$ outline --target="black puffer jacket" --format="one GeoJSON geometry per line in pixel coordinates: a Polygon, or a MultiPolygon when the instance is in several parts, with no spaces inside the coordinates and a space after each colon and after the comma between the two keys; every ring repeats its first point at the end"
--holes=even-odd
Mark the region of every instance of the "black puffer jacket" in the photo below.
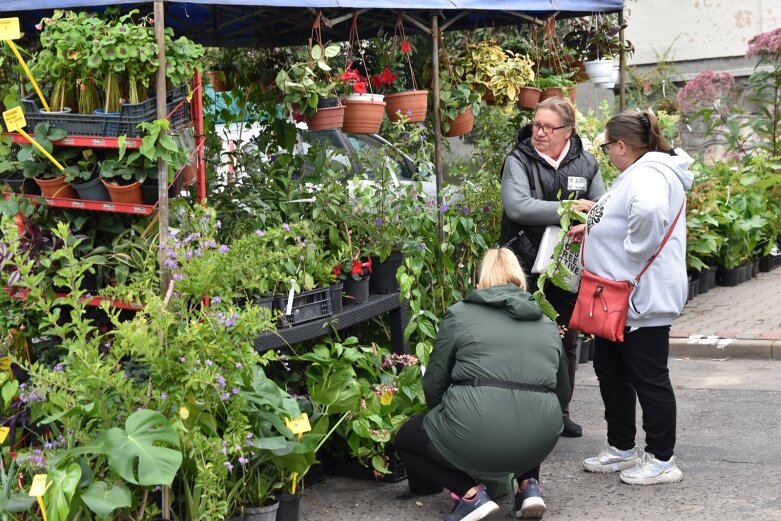
{"type": "MultiPolygon", "coordinates": [[[[545,201],[558,201],[574,198],[585,198],[596,200],[604,193],[604,186],[600,176],[597,183],[593,182],[599,175],[599,168],[596,159],[584,149],[580,137],[573,133],[570,139],[570,147],[565,158],[556,170],[537,153],[531,142],[531,124],[521,128],[518,133],[516,146],[506,159],[500,175],[504,176],[508,171],[515,171],[517,176],[519,170],[526,174],[530,191],[526,196],[545,201]],[[568,188],[569,177],[585,178],[587,189],[574,191],[568,188]]],[[[501,224],[500,245],[509,247],[516,253],[523,267],[528,273],[535,258],[546,225],[558,224],[558,218],[555,212],[550,212],[549,222],[536,222],[532,224],[514,221],[506,214],[510,201],[504,200],[504,210],[501,224]],[[518,235],[522,229],[524,235],[518,235]]],[[[503,182],[503,200],[505,197],[505,190],[503,182]]]]}

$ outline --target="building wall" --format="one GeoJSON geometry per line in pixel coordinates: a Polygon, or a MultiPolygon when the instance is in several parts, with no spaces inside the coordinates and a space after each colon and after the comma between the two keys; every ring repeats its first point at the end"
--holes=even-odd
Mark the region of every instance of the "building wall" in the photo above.
{"type": "Polygon", "coordinates": [[[625,13],[628,23],[625,36],[636,48],[630,62],[635,65],[652,64],[670,48],[675,61],[705,60],[744,56],[747,48],[747,42],[752,36],[781,26],[781,1],[777,0],[626,0],[625,13]]]}

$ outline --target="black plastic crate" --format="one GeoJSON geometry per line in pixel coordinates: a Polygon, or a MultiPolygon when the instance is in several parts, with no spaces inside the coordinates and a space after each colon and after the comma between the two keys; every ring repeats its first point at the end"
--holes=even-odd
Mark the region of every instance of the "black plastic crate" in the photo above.
{"type": "Polygon", "coordinates": [[[299,293],[294,296],[290,315],[285,314],[287,306],[288,295],[274,295],[273,309],[278,310],[280,315],[277,323],[278,327],[290,327],[294,325],[326,317],[332,315],[332,307],[329,287],[325,287],[299,293]]]}
{"type": "MultiPolygon", "coordinates": [[[[143,122],[152,122],[157,118],[156,103],[156,96],[137,104],[123,104],[119,114],[96,114],[54,113],[40,112],[41,107],[37,96],[32,95],[22,99],[22,105],[29,128],[34,128],[38,123],[47,122],[52,126],[63,129],[72,135],[116,137],[120,135],[125,135],[129,137],[141,137],[141,132],[137,125],[143,122]]],[[[182,86],[166,92],[166,101],[171,130],[176,130],[187,126],[190,121],[190,109],[189,104],[186,100],[187,92],[187,86],[182,86]]]]}

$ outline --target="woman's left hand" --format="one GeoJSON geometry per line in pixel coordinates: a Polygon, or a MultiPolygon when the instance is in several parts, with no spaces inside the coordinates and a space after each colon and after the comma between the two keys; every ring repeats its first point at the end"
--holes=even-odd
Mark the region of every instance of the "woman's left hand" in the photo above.
{"type": "Polygon", "coordinates": [[[585,233],[585,224],[578,224],[569,229],[567,233],[568,237],[575,243],[582,243],[585,233]]]}

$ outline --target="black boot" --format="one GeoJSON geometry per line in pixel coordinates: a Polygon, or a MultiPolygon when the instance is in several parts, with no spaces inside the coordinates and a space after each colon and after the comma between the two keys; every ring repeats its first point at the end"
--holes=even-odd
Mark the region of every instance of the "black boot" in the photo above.
{"type": "Polygon", "coordinates": [[[563,421],[564,425],[563,430],[561,434],[562,437],[568,437],[573,438],[582,436],[582,430],[581,426],[574,422],[567,416],[563,416],[563,421]]]}

